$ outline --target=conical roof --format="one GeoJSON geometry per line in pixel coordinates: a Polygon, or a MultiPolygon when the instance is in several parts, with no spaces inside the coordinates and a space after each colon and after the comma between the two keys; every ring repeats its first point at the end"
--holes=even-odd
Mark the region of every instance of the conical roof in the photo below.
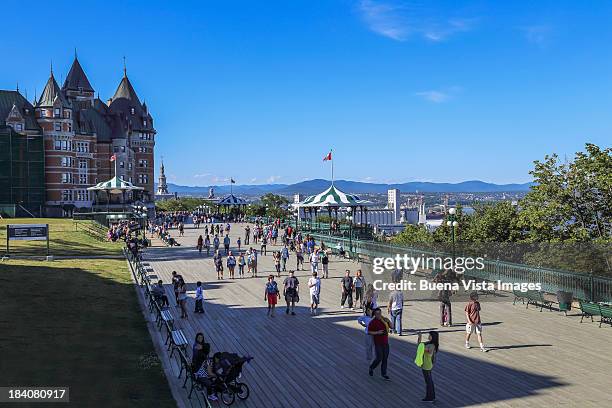
{"type": "Polygon", "coordinates": [[[57,97],[61,102],[62,106],[70,107],[70,104],[61,91],[54,77],[53,72],[51,74],[48,80],[36,106],[39,107],[52,107],[54,104],[57,97]]]}
{"type": "Polygon", "coordinates": [[[121,98],[126,99],[132,102],[132,103],[142,109],[142,106],[136,93],[133,87],[126,74],[125,73],[112,99],[113,102],[121,98]]]}
{"type": "Polygon", "coordinates": [[[80,90],[92,92],[94,91],[85,73],[76,56],[68,74],[62,88],[64,90],[73,90],[77,91],[80,90]]]}
{"type": "Polygon", "coordinates": [[[297,205],[301,207],[344,207],[367,206],[374,205],[371,201],[361,199],[355,195],[345,193],[338,189],[332,184],[330,187],[321,193],[307,197],[305,200],[297,205]]]}

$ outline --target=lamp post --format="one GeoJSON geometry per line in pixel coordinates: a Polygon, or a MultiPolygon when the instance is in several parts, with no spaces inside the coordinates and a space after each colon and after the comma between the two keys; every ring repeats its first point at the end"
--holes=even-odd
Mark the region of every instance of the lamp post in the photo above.
{"type": "Polygon", "coordinates": [[[352,208],[348,206],[347,210],[347,214],[346,219],[349,224],[349,251],[353,253],[352,244],[352,225],[353,221],[352,208]]]}
{"type": "Polygon", "coordinates": [[[459,224],[457,220],[456,212],[456,208],[450,208],[448,211],[448,215],[446,224],[451,228],[452,253],[453,265],[454,268],[455,256],[455,235],[456,231],[455,231],[459,224]]]}
{"type": "Polygon", "coordinates": [[[299,208],[295,208],[297,209],[294,209],[295,223],[295,229],[297,233],[298,229],[299,212],[299,208]]]}

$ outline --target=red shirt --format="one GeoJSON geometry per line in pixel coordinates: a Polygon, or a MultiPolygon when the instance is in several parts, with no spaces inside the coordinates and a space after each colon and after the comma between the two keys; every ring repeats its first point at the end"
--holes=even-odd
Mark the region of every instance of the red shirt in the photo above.
{"type": "Polygon", "coordinates": [[[388,344],[388,338],[387,327],[383,321],[378,319],[372,319],[368,326],[368,332],[371,332],[383,330],[385,334],[373,335],[373,338],[375,345],[384,345],[388,344]]]}

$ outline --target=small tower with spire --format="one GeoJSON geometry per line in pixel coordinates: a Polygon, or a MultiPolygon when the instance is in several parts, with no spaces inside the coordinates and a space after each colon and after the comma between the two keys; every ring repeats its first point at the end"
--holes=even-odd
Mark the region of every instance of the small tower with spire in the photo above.
{"type": "Polygon", "coordinates": [[[160,174],[158,184],[157,195],[169,195],[168,188],[165,173],[165,169],[163,161],[162,157],[160,169],[160,174]]]}

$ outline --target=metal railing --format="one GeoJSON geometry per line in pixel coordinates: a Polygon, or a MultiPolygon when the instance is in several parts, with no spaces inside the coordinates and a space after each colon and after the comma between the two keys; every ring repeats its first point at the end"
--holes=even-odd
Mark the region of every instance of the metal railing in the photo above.
{"type": "MultiPolygon", "coordinates": [[[[483,259],[484,268],[466,271],[466,276],[491,281],[500,281],[504,283],[541,283],[543,292],[552,293],[563,291],[572,292],[577,299],[599,302],[612,302],[612,278],[595,276],[590,274],[543,268],[501,261],[483,259]]],[[[452,255],[445,252],[431,251],[410,247],[370,241],[366,241],[322,234],[310,233],[316,240],[324,243],[331,248],[339,243],[346,249],[352,246],[351,251],[371,258],[382,257],[393,257],[397,254],[405,254],[409,257],[418,257],[445,258],[452,255]]]]}

